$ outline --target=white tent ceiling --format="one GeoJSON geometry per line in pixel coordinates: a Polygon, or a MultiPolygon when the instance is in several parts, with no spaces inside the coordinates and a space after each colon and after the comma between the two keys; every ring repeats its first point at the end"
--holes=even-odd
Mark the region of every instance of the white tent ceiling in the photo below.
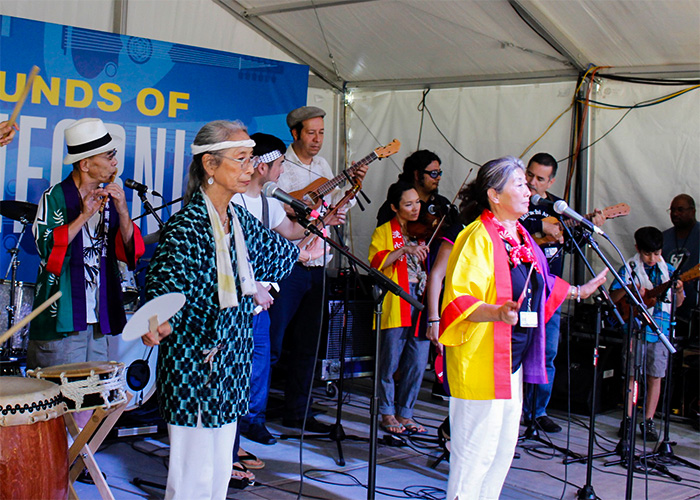
{"type": "Polygon", "coordinates": [[[619,74],[697,76],[700,69],[700,2],[692,0],[376,0],[215,0],[234,15],[257,29],[285,51],[309,65],[315,73],[331,85],[340,88],[345,82],[350,87],[391,88],[453,86],[474,84],[571,79],[590,65],[614,67],[610,71],[619,74]]]}

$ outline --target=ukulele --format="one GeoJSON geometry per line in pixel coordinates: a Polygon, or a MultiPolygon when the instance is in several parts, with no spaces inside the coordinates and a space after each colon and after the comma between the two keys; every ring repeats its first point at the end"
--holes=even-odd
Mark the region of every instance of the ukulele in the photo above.
{"type": "Polygon", "coordinates": [[[330,180],[322,177],[314,181],[302,189],[288,193],[292,196],[302,201],[315,210],[320,206],[324,196],[330,193],[338,186],[349,179],[354,178],[355,172],[361,167],[369,164],[375,160],[389,157],[399,151],[401,144],[396,138],[392,142],[385,146],[377,148],[371,153],[357,162],[337,176],[330,180]]]}
{"type": "MultiPolygon", "coordinates": [[[[366,165],[377,159],[389,157],[399,151],[401,144],[396,138],[392,142],[385,146],[377,148],[371,153],[331,180],[324,182],[323,177],[301,190],[290,193],[293,196],[303,201],[316,209],[320,204],[324,195],[329,193],[340,183],[348,178],[353,179],[353,184],[346,192],[343,198],[339,201],[325,213],[323,217],[327,217],[334,214],[342,207],[355,197],[361,188],[361,183],[352,177],[356,169],[363,165],[366,165]],[[319,182],[323,183],[314,189],[308,189],[319,182]]],[[[312,232],[302,239],[297,245],[300,248],[306,248],[316,237],[312,232]]],[[[312,222],[317,226],[321,225],[321,220],[312,222]]]]}
{"type": "MultiPolygon", "coordinates": [[[[675,281],[671,278],[670,280],[651,289],[642,289],[641,292],[644,305],[648,308],[655,307],[658,297],[665,294],[675,281]]],[[[678,279],[684,283],[700,278],[700,263],[680,275],[678,279]]],[[[630,306],[626,296],[622,296],[616,303],[619,309],[621,315],[624,321],[629,320],[630,306]]]]}
{"type": "MultiPolygon", "coordinates": [[[[627,215],[630,213],[630,207],[625,203],[619,203],[619,204],[607,207],[601,211],[606,220],[627,215]]],[[[533,237],[538,245],[542,245],[551,243],[555,243],[559,240],[552,235],[548,235],[540,232],[534,234],[533,237]]],[[[554,224],[561,224],[561,222],[554,216],[543,218],[542,221],[554,224]]],[[[580,223],[572,219],[568,219],[563,222],[567,227],[572,228],[580,223]]],[[[591,213],[585,215],[585,218],[590,220],[595,214],[591,213]]]]}

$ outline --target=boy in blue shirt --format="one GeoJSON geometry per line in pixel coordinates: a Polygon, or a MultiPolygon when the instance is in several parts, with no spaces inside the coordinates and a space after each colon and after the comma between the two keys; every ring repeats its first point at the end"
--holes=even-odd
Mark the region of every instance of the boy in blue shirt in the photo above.
{"type": "MultiPolygon", "coordinates": [[[[647,226],[637,230],[634,235],[637,253],[627,261],[633,280],[644,298],[646,291],[669,281],[676,268],[665,262],[662,256],[663,238],[662,232],[655,227],[647,226]]],[[[647,326],[645,330],[646,336],[646,363],[642,368],[646,376],[646,408],[644,421],[640,423],[640,431],[647,441],[657,441],[659,437],[653,419],[660,395],[661,379],[665,376],[669,352],[655,333],[647,326]]],[[[671,309],[671,289],[657,297],[656,303],[647,309],[664,334],[668,335],[671,309]]],[[[684,301],[683,283],[679,280],[672,285],[673,291],[676,295],[676,307],[684,301]]],[[[616,302],[624,296],[624,291],[616,280],[610,287],[611,298],[616,302]]],[[[633,380],[630,380],[630,389],[628,402],[627,427],[629,428],[633,409],[633,380]]],[[[630,281],[625,265],[618,271],[621,277],[628,285],[630,281]]],[[[625,422],[623,419],[618,436],[622,437],[625,422]]]]}

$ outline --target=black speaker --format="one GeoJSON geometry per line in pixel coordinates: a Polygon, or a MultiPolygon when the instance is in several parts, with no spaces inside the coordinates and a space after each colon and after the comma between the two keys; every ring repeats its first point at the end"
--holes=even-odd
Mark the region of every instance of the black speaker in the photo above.
{"type": "Polygon", "coordinates": [[[373,327],[374,302],[367,296],[371,287],[366,281],[366,277],[358,277],[346,271],[340,270],[338,276],[333,278],[329,277],[326,314],[324,316],[324,332],[321,342],[318,377],[323,381],[336,380],[340,379],[340,361],[342,338],[345,321],[347,321],[347,330],[345,352],[345,378],[365,377],[373,374],[375,341],[373,327]],[[347,302],[347,315],[344,311],[347,302]]]}
{"type": "MultiPolygon", "coordinates": [[[[567,348],[564,328],[562,330],[558,353],[555,362],[556,372],[549,407],[567,411],[569,398],[572,413],[590,415],[592,403],[594,341],[594,335],[589,333],[575,332],[569,335],[569,361],[567,365],[567,348]]],[[[623,380],[622,351],[622,340],[614,336],[601,336],[599,340],[597,386],[596,393],[595,413],[610,410],[623,402],[622,386],[623,380]]]]}

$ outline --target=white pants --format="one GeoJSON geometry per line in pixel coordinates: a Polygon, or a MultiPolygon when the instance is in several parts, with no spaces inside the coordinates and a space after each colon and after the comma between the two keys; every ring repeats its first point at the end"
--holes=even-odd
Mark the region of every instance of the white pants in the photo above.
{"type": "Polygon", "coordinates": [[[449,411],[451,430],[451,446],[449,479],[446,500],[490,499],[498,500],[503,485],[512,461],[518,437],[520,416],[522,411],[522,368],[511,376],[512,397],[507,400],[469,400],[450,398],[449,411]]]}
{"type": "Polygon", "coordinates": [[[168,424],[170,443],[169,467],[165,500],[190,500],[201,499],[222,500],[226,498],[233,462],[232,455],[237,426],[236,422],[217,428],[204,428],[199,414],[196,428],[168,424]]]}

